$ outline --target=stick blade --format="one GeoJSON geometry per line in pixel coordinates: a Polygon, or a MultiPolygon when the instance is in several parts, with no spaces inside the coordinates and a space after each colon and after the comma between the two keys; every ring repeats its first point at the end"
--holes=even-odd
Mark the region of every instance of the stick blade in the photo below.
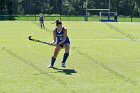
{"type": "Polygon", "coordinates": [[[29,36],[29,40],[31,40],[31,36],[29,36]]]}

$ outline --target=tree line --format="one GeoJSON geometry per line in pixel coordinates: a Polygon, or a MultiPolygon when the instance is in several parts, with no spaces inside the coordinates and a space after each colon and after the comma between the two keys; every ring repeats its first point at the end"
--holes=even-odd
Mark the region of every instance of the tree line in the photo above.
{"type": "MultiPolygon", "coordinates": [[[[54,14],[71,15],[85,15],[86,13],[86,1],[88,1],[87,8],[93,9],[98,8],[96,9],[103,8],[108,8],[109,6],[109,0],[4,0],[0,0],[0,15],[10,15],[8,14],[16,15],[33,14],[37,14],[41,13],[50,15],[54,14]]],[[[129,16],[131,15],[136,16],[140,16],[140,0],[110,0],[111,1],[111,5],[110,8],[112,12],[116,12],[117,11],[119,15],[129,16]]],[[[90,11],[88,12],[92,15],[97,15],[99,11],[90,11]]]]}

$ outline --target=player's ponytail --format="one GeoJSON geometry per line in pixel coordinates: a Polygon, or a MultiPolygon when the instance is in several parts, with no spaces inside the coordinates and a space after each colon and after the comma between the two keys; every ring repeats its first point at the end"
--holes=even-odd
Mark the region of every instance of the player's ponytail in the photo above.
{"type": "Polygon", "coordinates": [[[56,26],[61,25],[62,25],[62,22],[60,21],[56,23],[56,26]]]}

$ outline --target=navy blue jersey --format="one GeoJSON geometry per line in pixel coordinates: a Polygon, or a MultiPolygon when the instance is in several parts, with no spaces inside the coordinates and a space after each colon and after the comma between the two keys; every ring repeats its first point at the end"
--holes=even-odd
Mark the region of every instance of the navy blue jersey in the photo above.
{"type": "Polygon", "coordinates": [[[44,16],[40,16],[40,21],[44,21],[44,16]]]}
{"type": "MultiPolygon", "coordinates": [[[[58,32],[58,30],[59,29],[55,28],[56,34],[57,44],[63,40],[63,37],[65,28],[63,27],[62,26],[62,31],[58,32]]],[[[69,43],[70,45],[70,41],[68,36],[66,36],[66,39],[64,43],[69,43]]]]}

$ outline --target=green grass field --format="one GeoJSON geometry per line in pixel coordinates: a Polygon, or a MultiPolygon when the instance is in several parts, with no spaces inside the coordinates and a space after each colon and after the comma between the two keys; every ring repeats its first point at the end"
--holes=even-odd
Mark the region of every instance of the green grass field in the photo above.
{"type": "MultiPolygon", "coordinates": [[[[39,20],[39,15],[36,16],[36,19],[34,15],[27,15],[29,16],[25,15],[21,16],[23,15],[20,16],[13,16],[11,19],[11,20],[18,21],[32,21],[39,20]]],[[[63,21],[85,21],[85,16],[62,16],[61,19],[63,21]]],[[[118,22],[131,22],[131,17],[129,16],[118,16],[118,22]]],[[[55,21],[56,19],[60,19],[60,16],[45,16],[45,20],[48,21],[55,21]]],[[[99,17],[96,15],[97,16],[93,15],[95,16],[90,16],[88,17],[88,21],[94,21],[99,22],[99,17]]],[[[6,21],[10,20],[10,17],[10,16],[0,16],[0,20],[8,20],[6,21]]],[[[132,20],[132,22],[140,22],[140,17],[133,17],[132,20]]],[[[107,18],[107,16],[103,16],[102,19],[106,20],[107,18]]],[[[115,17],[111,16],[111,20],[114,20],[114,18],[115,17]]]]}
{"type": "MultiPolygon", "coordinates": [[[[64,21],[85,21],[85,17],[83,16],[63,16],[61,20],[64,21]]],[[[28,17],[22,16],[24,17],[15,17],[16,20],[21,21],[25,21],[29,20],[30,21],[34,21],[35,19],[35,17],[28,17]]],[[[131,22],[131,18],[132,17],[127,17],[123,16],[125,17],[119,16],[118,19],[119,22],[131,22]]],[[[90,16],[89,18],[88,16],[88,21],[97,21],[98,22],[99,21],[99,17],[97,16],[90,16]]],[[[46,20],[53,21],[60,18],[61,17],[57,16],[59,17],[54,16],[50,17],[45,17],[46,20]]],[[[140,17],[133,17],[133,20],[132,21],[135,22],[140,22],[140,17]]],[[[39,17],[37,17],[36,20],[39,20],[39,17]]],[[[102,19],[107,19],[107,17],[105,17],[102,19]]],[[[115,18],[112,17],[111,19],[113,20],[115,18]]]]}
{"type": "Polygon", "coordinates": [[[42,29],[36,24],[39,22],[24,21],[26,22],[18,21],[1,21],[0,24],[0,86],[0,93],[140,93],[140,31],[140,23],[110,23],[88,22],[71,22],[64,21],[64,26],[67,27],[69,36],[71,41],[71,49],[69,58],[67,62],[67,68],[61,68],[61,62],[64,50],[61,51],[58,57],[55,66],[59,69],[50,69],[46,67],[48,66],[55,47],[50,46],[43,44],[29,41],[27,36],[33,36],[33,38],[39,39],[45,41],[52,41],[52,30],[55,26],[46,21],[46,29],[42,29]]]}

